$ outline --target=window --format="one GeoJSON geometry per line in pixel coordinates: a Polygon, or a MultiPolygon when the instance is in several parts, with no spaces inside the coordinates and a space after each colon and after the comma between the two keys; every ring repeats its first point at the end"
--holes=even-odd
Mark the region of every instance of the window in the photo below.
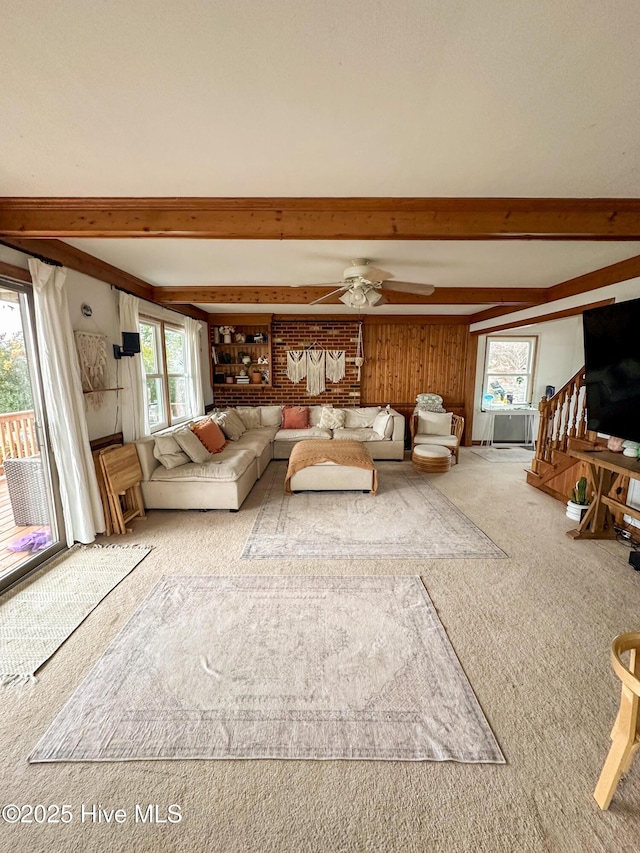
{"type": "Polygon", "coordinates": [[[533,390],[532,383],[537,341],[536,337],[496,337],[487,337],[482,406],[483,410],[495,403],[518,404],[526,404],[531,402],[533,390]]]}
{"type": "Polygon", "coordinates": [[[140,323],[141,352],[146,379],[146,394],[145,398],[149,427],[152,432],[184,420],[189,416],[185,340],[185,329],[145,317],[140,323]]]}

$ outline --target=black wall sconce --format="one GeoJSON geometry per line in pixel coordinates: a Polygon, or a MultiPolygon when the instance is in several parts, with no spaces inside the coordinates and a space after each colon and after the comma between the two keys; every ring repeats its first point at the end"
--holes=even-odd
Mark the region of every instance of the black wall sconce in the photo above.
{"type": "Polygon", "coordinates": [[[114,358],[118,360],[124,357],[131,357],[140,352],[140,333],[122,332],[122,346],[115,344],[113,346],[114,358]]]}

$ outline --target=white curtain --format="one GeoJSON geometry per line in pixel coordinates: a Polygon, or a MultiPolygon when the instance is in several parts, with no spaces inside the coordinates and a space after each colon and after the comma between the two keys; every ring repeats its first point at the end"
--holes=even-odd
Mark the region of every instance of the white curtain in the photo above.
{"type": "Polygon", "coordinates": [[[29,267],[33,283],[37,333],[44,398],[48,416],[52,448],[59,476],[60,490],[67,544],[93,542],[96,533],[105,531],[105,521],[88,434],[78,359],[70,320],[65,285],[66,269],[46,264],[36,259],[29,259],[29,267]]]}
{"type": "MultiPolygon", "coordinates": [[[[141,353],[130,357],[123,358],[118,362],[120,374],[120,382],[123,388],[122,425],[123,439],[126,444],[149,434],[149,429],[145,402],[146,384],[141,353]]],[[[120,290],[119,299],[120,327],[121,332],[139,332],[139,299],[120,290]]]]}
{"type": "Polygon", "coordinates": [[[186,366],[188,375],[187,390],[191,418],[204,414],[204,403],[201,372],[200,345],[201,323],[185,316],[184,323],[185,332],[186,366]]]}

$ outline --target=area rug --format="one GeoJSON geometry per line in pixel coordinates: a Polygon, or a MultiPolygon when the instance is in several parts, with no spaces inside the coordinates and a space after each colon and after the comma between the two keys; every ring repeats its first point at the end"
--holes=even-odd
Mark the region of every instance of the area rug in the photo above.
{"type": "Polygon", "coordinates": [[[494,463],[505,463],[509,462],[516,463],[530,463],[534,457],[534,451],[526,449],[522,447],[493,447],[478,447],[472,448],[472,452],[486,461],[494,463]]]}
{"type": "Polygon", "coordinates": [[[504,558],[506,554],[431,483],[428,476],[416,471],[408,462],[377,462],[379,484],[377,496],[348,491],[306,492],[290,495],[284,493],[285,466],[275,466],[261,507],[242,554],[243,558],[257,559],[278,557],[359,558],[416,559],[425,558],[504,558]]]}
{"type": "Polygon", "coordinates": [[[501,763],[504,758],[419,577],[372,577],[174,576],[162,578],[53,722],[29,758],[30,762],[227,758],[443,760],[501,763]]]}
{"type": "Polygon", "coordinates": [[[67,638],[110,591],[141,562],[151,549],[146,547],[96,546],[75,546],[63,555],[0,597],[0,684],[13,686],[35,681],[35,673],[54,653],[67,638]]]}

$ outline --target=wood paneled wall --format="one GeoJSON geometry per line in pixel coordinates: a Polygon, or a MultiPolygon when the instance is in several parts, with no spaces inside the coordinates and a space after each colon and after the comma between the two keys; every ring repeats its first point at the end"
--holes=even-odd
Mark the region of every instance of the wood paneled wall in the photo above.
{"type": "Polygon", "coordinates": [[[394,322],[390,316],[388,322],[363,325],[365,358],[361,386],[362,405],[389,403],[404,414],[413,410],[417,394],[425,392],[436,393],[443,397],[445,409],[465,416],[465,438],[470,437],[475,377],[475,352],[468,325],[459,323],[426,323],[394,322]]]}

